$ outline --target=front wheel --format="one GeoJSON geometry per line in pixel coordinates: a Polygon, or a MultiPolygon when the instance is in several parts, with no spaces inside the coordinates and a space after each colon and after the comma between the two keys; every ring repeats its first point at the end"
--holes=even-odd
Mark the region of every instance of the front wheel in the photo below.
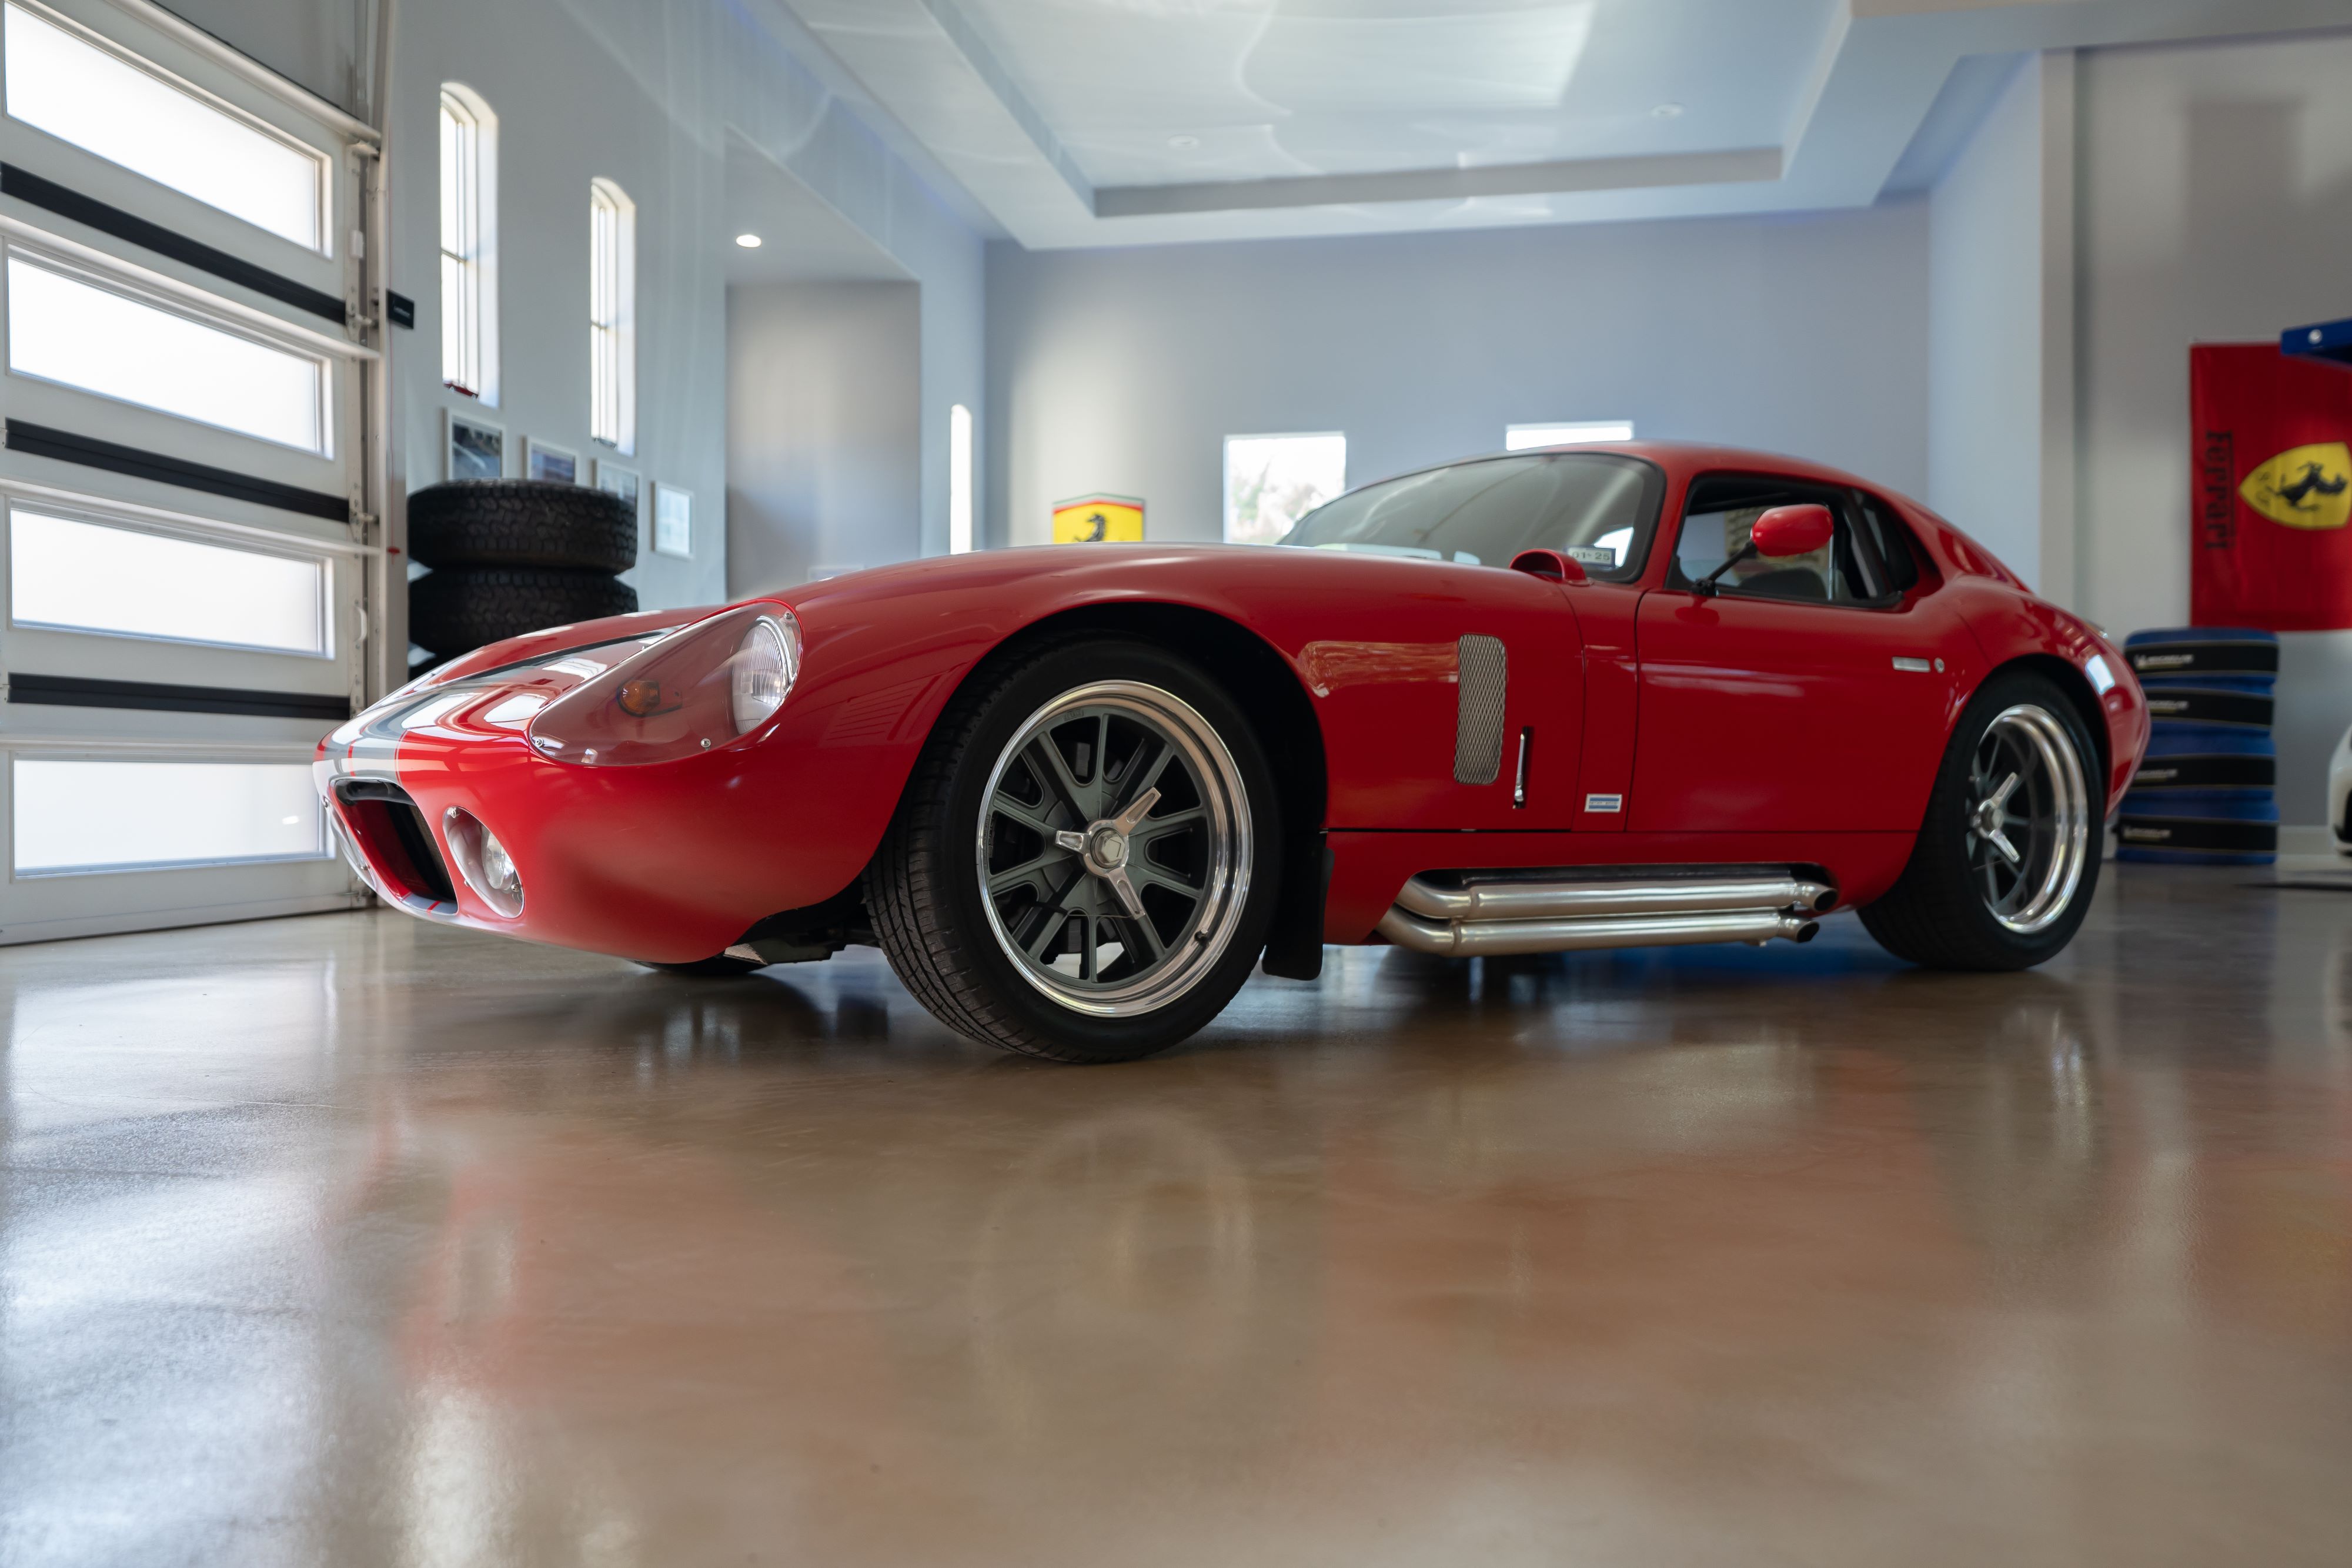
{"type": "Polygon", "coordinates": [[[2050,680],[2028,671],[1996,676],[1970,701],[1948,746],[1910,860],[1893,890],[1858,913],[1866,929],[1889,953],[1928,967],[1985,971],[2018,970],[2040,964],[2064,947],[2081,925],[2095,889],[2101,856],[2097,752],[2077,711],[2050,680]]]}
{"type": "Polygon", "coordinates": [[[1243,984],[1264,945],[1277,888],[1281,824],[1270,771],[1252,727],[1230,696],[1190,663],[1160,648],[1123,640],[1088,639],[1047,647],[957,698],[928,745],[884,844],[866,873],[866,898],[877,939],[900,978],[937,1018],[968,1037],[1015,1051],[1080,1063],[1130,1060],[1182,1040],[1215,1017],[1243,984]]]}

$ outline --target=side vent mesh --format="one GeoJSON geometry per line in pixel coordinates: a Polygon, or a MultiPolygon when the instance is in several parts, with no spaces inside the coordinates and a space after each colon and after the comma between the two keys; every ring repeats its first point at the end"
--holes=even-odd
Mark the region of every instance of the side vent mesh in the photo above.
{"type": "Polygon", "coordinates": [[[1461,637],[1457,644],[1458,695],[1456,749],[1454,772],[1456,782],[1467,785],[1488,785],[1499,777],[1505,735],[1505,703],[1507,688],[1507,656],[1505,645],[1498,638],[1474,633],[1461,637]]]}

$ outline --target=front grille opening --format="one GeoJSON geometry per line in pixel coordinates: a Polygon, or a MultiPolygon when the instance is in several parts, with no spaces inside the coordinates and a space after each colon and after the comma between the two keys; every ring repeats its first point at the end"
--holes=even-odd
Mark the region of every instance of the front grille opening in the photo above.
{"type": "Polygon", "coordinates": [[[343,779],[335,786],[339,809],[356,843],[384,883],[401,893],[437,904],[455,904],[452,880],[421,810],[404,790],[396,785],[375,779],[343,779]]]}

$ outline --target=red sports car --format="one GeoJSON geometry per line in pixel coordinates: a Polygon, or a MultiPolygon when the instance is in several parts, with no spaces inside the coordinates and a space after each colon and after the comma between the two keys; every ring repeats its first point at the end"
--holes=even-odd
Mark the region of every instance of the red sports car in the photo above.
{"type": "Polygon", "coordinates": [[[321,744],[316,770],[356,867],[383,897],[421,916],[704,974],[826,957],[849,943],[878,944],[913,994],[951,1028],[991,1044],[1073,1061],[1129,1059],[1181,1040],[1218,1015],[1251,970],[1312,978],[1325,945],[1381,941],[1455,956],[1677,943],[1809,939],[1821,914],[1849,905],[1889,951],[1925,966],[1997,971],[2047,959],[2077,930],[2099,873],[2102,823],[2132,777],[2148,734],[2145,702],[2125,659],[2096,628],[2042,600],[1950,524],[1846,474],[1780,457],[1700,446],[1633,444],[1510,454],[1441,465],[1357,489],[1305,517],[1278,548],[1099,545],[993,551],[866,570],[722,609],[655,612],[553,629],[475,651],[375,705],[321,744]]]}

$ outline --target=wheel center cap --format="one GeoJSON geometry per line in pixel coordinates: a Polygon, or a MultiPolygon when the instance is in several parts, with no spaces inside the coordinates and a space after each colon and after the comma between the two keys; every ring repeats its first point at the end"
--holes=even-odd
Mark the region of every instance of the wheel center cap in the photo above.
{"type": "Polygon", "coordinates": [[[1084,854],[1090,868],[1100,875],[1121,870],[1127,862],[1129,850],[1128,836],[1108,823],[1099,823],[1088,830],[1084,854]]]}
{"type": "Polygon", "coordinates": [[[1988,835],[2000,828],[2002,820],[2000,805],[1995,800],[1986,799],[1979,802],[1972,811],[1972,827],[1979,835],[1988,835]]]}

